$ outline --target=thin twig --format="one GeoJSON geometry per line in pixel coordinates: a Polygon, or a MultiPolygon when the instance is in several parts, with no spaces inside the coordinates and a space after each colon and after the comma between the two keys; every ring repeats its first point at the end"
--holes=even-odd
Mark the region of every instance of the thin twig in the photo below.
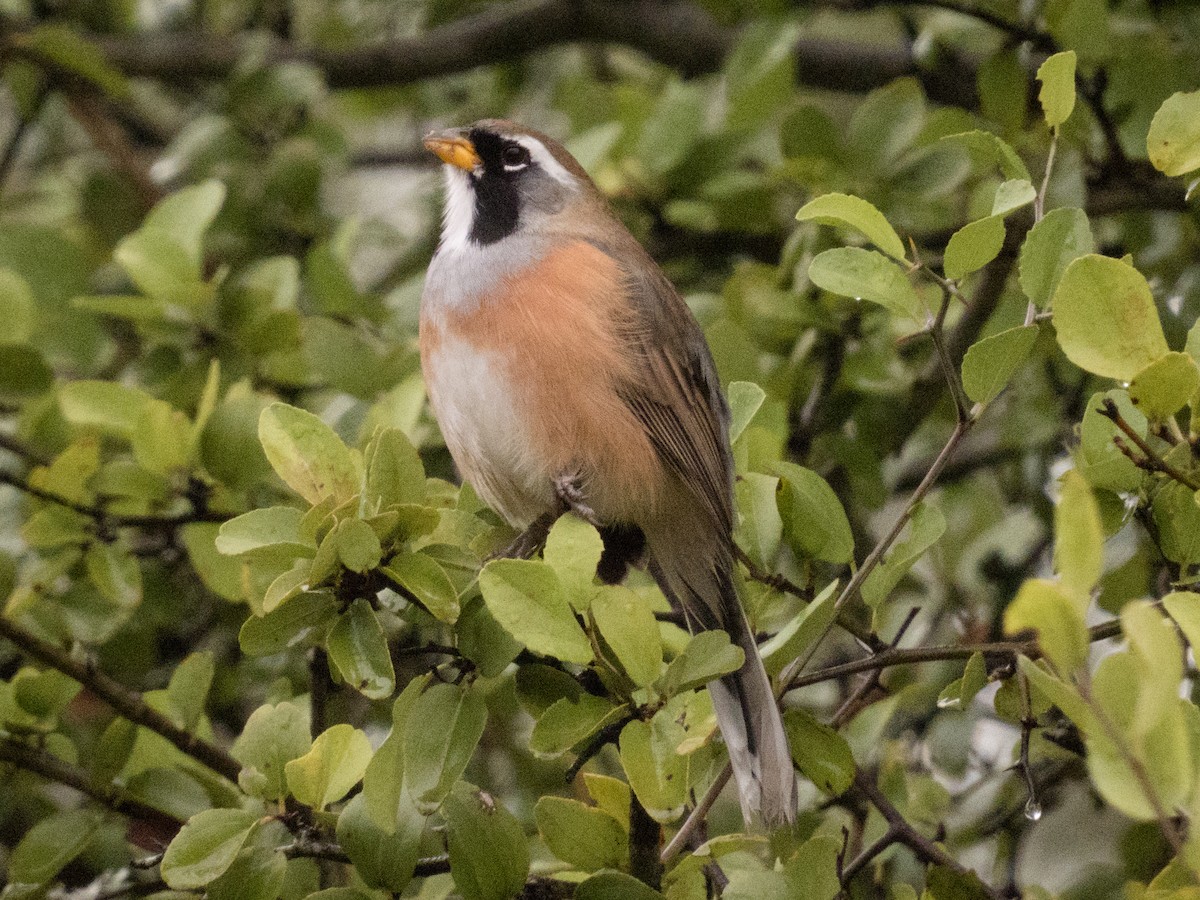
{"type": "MultiPolygon", "coordinates": [[[[1036,641],[1000,641],[990,642],[886,650],[864,658],[797,675],[787,685],[788,691],[823,682],[840,679],[855,674],[899,666],[941,661],[965,660],[977,653],[982,654],[992,667],[1002,661],[1013,662],[1020,654],[1035,660],[1043,655],[1036,641]]],[[[1121,633],[1119,620],[1114,620],[1089,628],[1089,641],[1094,642],[1116,637],[1121,633]]]]}
{"type": "MultiPolygon", "coordinates": [[[[919,505],[935,484],[941,471],[975,422],[973,417],[957,422],[953,431],[922,481],[913,492],[905,509],[897,518],[890,530],[876,545],[835,601],[835,610],[839,611],[858,593],[862,585],[903,530],[919,505]]],[[[792,661],[781,673],[777,684],[784,686],[789,685],[807,664],[831,629],[831,622],[812,644],[804,655],[792,661]]]]}
{"type": "Polygon", "coordinates": [[[664,864],[670,862],[683,848],[689,840],[691,835],[704,820],[732,775],[732,767],[727,763],[723,770],[719,773],[683,824],[660,854],[660,859],[664,864]]]}
{"type": "MultiPolygon", "coordinates": [[[[859,708],[860,702],[879,686],[883,669],[878,668],[871,671],[858,687],[850,694],[835,713],[830,722],[830,726],[836,730],[840,729],[854,714],[859,708]]],[[[912,607],[889,645],[888,649],[896,649],[919,612],[919,607],[912,607]]]]}
{"type": "MultiPolygon", "coordinates": [[[[1115,402],[1111,399],[1106,398],[1097,412],[1111,420],[1146,457],[1142,460],[1131,457],[1140,467],[1165,474],[1194,491],[1200,490],[1200,481],[1180,471],[1165,460],[1122,416],[1115,402]]],[[[1119,448],[1121,444],[1115,437],[1119,448]]]]}
{"type": "Polygon", "coordinates": [[[10,619],[0,616],[0,636],[9,640],[29,656],[81,683],[123,717],[160,735],[186,755],[236,783],[241,766],[226,750],[193,734],[147,704],[141,694],[116,681],[101,671],[93,658],[76,659],[60,648],[23,629],[10,619]]]}
{"type": "Polygon", "coordinates": [[[195,522],[223,522],[229,519],[228,515],[205,509],[193,509],[187,512],[169,515],[114,513],[97,506],[77,502],[50,491],[38,487],[12,473],[0,470],[0,484],[7,484],[31,496],[72,510],[93,519],[99,526],[116,528],[127,527],[169,529],[195,522]]]}
{"type": "MultiPolygon", "coordinates": [[[[872,778],[861,771],[855,775],[854,787],[875,806],[888,824],[890,829],[896,832],[895,840],[904,844],[925,863],[944,867],[964,876],[971,872],[934,842],[917,831],[903,816],[877,786],[872,778]]],[[[980,881],[983,889],[991,900],[1004,900],[1004,893],[980,881]]]]}

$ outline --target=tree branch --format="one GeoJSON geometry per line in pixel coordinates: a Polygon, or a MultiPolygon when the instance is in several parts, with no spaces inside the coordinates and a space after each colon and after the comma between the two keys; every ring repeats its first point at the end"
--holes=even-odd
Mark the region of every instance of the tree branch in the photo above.
{"type": "Polygon", "coordinates": [[[132,797],[116,785],[96,783],[82,770],[46,752],[13,738],[0,736],[0,763],[7,763],[73,789],[111,810],[125,816],[144,822],[157,830],[173,835],[183,823],[171,815],[132,797]]]}
{"type": "MultiPolygon", "coordinates": [[[[114,528],[128,527],[168,529],[195,522],[225,522],[230,516],[221,513],[195,508],[188,512],[170,515],[146,514],[128,514],[114,513],[97,506],[77,502],[52,492],[38,487],[12,473],[0,469],[0,484],[7,484],[33,497],[65,507],[95,520],[99,526],[114,528]]],[[[10,446],[4,446],[14,452],[18,452],[10,446]]]]}
{"type": "MultiPolygon", "coordinates": [[[[958,862],[939,846],[916,830],[903,816],[877,786],[872,778],[859,770],[854,781],[854,788],[874,805],[888,823],[890,832],[894,832],[896,842],[903,843],[920,859],[927,864],[943,866],[961,875],[970,874],[970,870],[958,862]]],[[[987,896],[996,900],[1004,900],[1004,893],[981,882],[987,896]]]]}
{"type": "Polygon", "coordinates": [[[241,766],[227,751],[193,734],[147,704],[140,694],[121,684],[99,670],[93,659],[77,660],[60,648],[43,640],[19,626],[11,620],[0,616],[0,636],[9,640],[29,656],[81,683],[123,717],[160,735],[189,757],[236,783],[241,766]]]}
{"type": "MultiPolygon", "coordinates": [[[[1014,661],[1020,654],[1036,660],[1042,656],[1042,651],[1035,640],[1023,641],[1005,641],[909,648],[891,648],[864,658],[831,666],[808,673],[799,674],[786,684],[788,691],[860,673],[886,669],[898,666],[938,661],[966,660],[976,653],[981,653],[992,669],[1002,661],[1014,661]]],[[[1089,641],[1095,642],[1119,636],[1121,632],[1119,620],[1112,620],[1089,628],[1089,641]]]]}

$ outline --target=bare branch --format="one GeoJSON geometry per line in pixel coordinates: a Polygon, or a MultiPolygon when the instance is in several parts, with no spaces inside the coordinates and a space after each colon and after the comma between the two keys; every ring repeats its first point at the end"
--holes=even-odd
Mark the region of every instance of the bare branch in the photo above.
{"type": "Polygon", "coordinates": [[[160,735],[188,756],[236,783],[241,766],[227,751],[193,734],[147,704],[141,695],[100,671],[92,658],[78,660],[62,649],[25,630],[9,619],[0,616],[0,636],[9,640],[29,656],[81,683],[123,717],[160,735]]]}
{"type": "Polygon", "coordinates": [[[176,514],[128,514],[114,513],[97,506],[77,502],[52,492],[38,487],[12,473],[0,470],[0,484],[7,484],[33,497],[65,507],[93,519],[101,527],[116,528],[127,527],[168,529],[195,522],[225,522],[230,516],[205,509],[194,508],[188,512],[176,514]]]}

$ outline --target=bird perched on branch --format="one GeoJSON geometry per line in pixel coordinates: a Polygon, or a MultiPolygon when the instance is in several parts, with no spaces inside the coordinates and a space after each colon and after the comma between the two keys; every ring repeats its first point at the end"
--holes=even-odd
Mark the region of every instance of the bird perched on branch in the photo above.
{"type": "Polygon", "coordinates": [[[747,822],[758,816],[770,827],[793,821],[797,803],[794,771],[776,700],[734,586],[732,461],[728,436],[729,412],[702,330],[674,287],[616,216],[584,170],[562,146],[544,135],[507,121],[488,120],[427,136],[424,145],[445,163],[446,195],[442,237],[428,273],[421,305],[420,354],[431,403],[459,471],[506,521],[524,532],[512,555],[534,553],[555,518],[568,509],[636,546],[644,535],[650,571],[668,598],[681,610],[691,631],[723,629],[746,654],[741,670],[709,685],[747,822]]]}

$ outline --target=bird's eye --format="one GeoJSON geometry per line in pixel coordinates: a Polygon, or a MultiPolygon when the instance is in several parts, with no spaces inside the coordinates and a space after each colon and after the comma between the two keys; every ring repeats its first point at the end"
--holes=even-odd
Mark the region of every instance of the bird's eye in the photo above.
{"type": "Polygon", "coordinates": [[[530,155],[528,150],[524,147],[518,144],[512,144],[505,147],[502,153],[502,161],[505,169],[509,171],[514,171],[525,167],[530,161],[530,155]]]}

